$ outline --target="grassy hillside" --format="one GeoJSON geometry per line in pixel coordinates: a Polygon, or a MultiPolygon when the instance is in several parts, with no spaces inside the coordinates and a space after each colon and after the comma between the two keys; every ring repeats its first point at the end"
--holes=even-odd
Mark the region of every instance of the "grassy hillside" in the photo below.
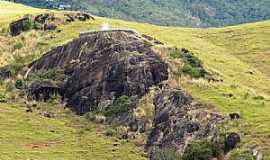
{"type": "MultiPolygon", "coordinates": [[[[100,16],[119,18],[123,19],[140,21],[141,22],[146,22],[168,26],[167,25],[189,26],[194,27],[222,26],[265,20],[270,18],[270,4],[268,0],[244,0],[240,1],[216,0],[166,0],[159,1],[155,0],[120,0],[122,1],[114,0],[74,0],[70,1],[66,0],[53,0],[54,4],[59,4],[59,2],[66,4],[72,4],[73,7],[77,8],[78,6],[100,16]]],[[[46,2],[42,0],[17,0],[20,2],[30,5],[42,7],[51,7],[53,2],[46,2]]]]}
{"type": "MultiPolygon", "coordinates": [[[[14,103],[0,104],[0,159],[10,160],[19,159],[58,160],[120,160],[144,160],[145,158],[142,147],[135,146],[133,143],[120,140],[116,138],[106,137],[104,134],[108,128],[108,126],[93,123],[83,117],[76,116],[68,110],[63,108],[60,104],[37,103],[38,107],[33,113],[26,113],[27,105],[17,99],[15,95],[16,90],[8,81],[5,86],[1,80],[0,89],[0,97],[6,96],[13,99],[14,103]],[[51,112],[56,114],[56,118],[47,118],[42,115],[47,112],[51,112]],[[8,92],[11,88],[13,92],[8,92]]],[[[2,66],[11,62],[19,63],[32,60],[36,56],[30,56],[31,58],[26,58],[28,55],[39,54],[58,44],[54,43],[60,39],[50,40],[48,40],[53,33],[42,34],[41,32],[30,32],[15,38],[8,36],[4,31],[0,36],[1,63],[0,64],[2,66]],[[12,49],[18,42],[23,43],[24,47],[15,51],[12,49]]],[[[8,14],[0,13],[1,21],[6,28],[8,22],[26,14],[36,14],[44,11],[37,9],[0,1],[0,10],[11,8],[14,10],[8,14]]],[[[60,43],[64,41],[76,36],[66,32],[62,34],[68,37],[62,36],[60,43]]],[[[79,29],[80,23],[73,27],[79,29]]]]}
{"type": "Polygon", "coordinates": [[[0,25],[3,25],[9,22],[14,18],[27,14],[32,13],[34,14],[42,12],[43,10],[30,7],[27,7],[23,5],[18,4],[17,3],[15,8],[14,5],[14,4],[4,1],[0,1],[1,5],[0,21],[1,19],[0,25]]]}
{"type": "MultiPolygon", "coordinates": [[[[9,37],[4,34],[0,37],[6,40],[0,42],[2,53],[1,58],[9,56],[15,53],[7,49],[15,44],[11,42],[21,41],[26,46],[30,44],[33,45],[16,50],[16,55],[35,55],[31,58],[36,58],[51,48],[64,43],[78,36],[79,32],[99,28],[100,24],[105,21],[109,22],[111,27],[126,28],[130,28],[135,29],[139,32],[151,35],[170,46],[184,47],[192,51],[201,59],[208,70],[225,81],[224,82],[214,83],[210,83],[204,80],[193,80],[186,77],[181,77],[173,76],[171,82],[174,86],[183,87],[190,92],[196,97],[210,103],[216,105],[218,110],[225,114],[233,112],[237,112],[241,114],[242,120],[231,130],[238,128],[242,134],[245,142],[250,145],[260,144],[263,148],[266,159],[270,159],[270,86],[268,85],[270,81],[270,74],[269,70],[270,60],[269,56],[270,50],[269,46],[270,38],[270,21],[222,28],[218,29],[214,28],[206,29],[197,29],[170,27],[163,27],[152,25],[98,17],[96,21],[82,22],[77,22],[67,25],[61,26],[62,33],[44,33],[33,31],[23,34],[18,37],[14,38],[9,37]],[[28,37],[31,37],[31,41],[27,41],[28,37]],[[232,93],[232,97],[226,96],[232,93]],[[50,38],[52,34],[55,38],[50,38]]],[[[20,108],[12,107],[8,105],[1,107],[1,117],[9,116],[3,113],[8,112],[28,117],[20,108]]],[[[6,123],[6,119],[10,119],[14,122],[14,116],[0,119],[0,124],[1,130],[8,128],[10,123],[6,123]]],[[[63,122],[71,120],[68,118],[64,121],[60,119],[52,125],[62,128],[63,122]]],[[[21,131],[24,130],[18,126],[14,126],[16,127],[6,131],[9,132],[16,130],[21,131]]],[[[169,62],[171,57],[161,52],[163,58],[169,62]]],[[[14,62],[13,58],[8,58],[2,62],[8,63],[14,62]]],[[[67,157],[71,146],[67,145],[65,151],[67,157]]],[[[37,126],[41,127],[43,124],[40,122],[37,126]]],[[[180,66],[175,65],[170,65],[175,68],[180,66]]],[[[66,136],[75,136],[71,133],[66,136]]],[[[0,16],[5,17],[1,11],[0,16]]],[[[75,128],[66,127],[67,130],[75,128]]],[[[26,134],[22,139],[28,138],[26,134]]],[[[132,143],[127,145],[132,148],[132,143]]],[[[46,121],[46,125],[52,124],[46,121]]],[[[35,129],[29,128],[30,132],[35,129]]],[[[41,118],[36,114],[37,119],[41,118]]],[[[10,136],[17,136],[10,133],[10,136]]],[[[124,153],[119,152],[119,156],[124,153]]],[[[33,151],[28,152],[31,155],[33,151]]],[[[6,155],[8,158],[8,151],[6,155]]],[[[82,148],[84,144],[81,144],[82,148]]]]}

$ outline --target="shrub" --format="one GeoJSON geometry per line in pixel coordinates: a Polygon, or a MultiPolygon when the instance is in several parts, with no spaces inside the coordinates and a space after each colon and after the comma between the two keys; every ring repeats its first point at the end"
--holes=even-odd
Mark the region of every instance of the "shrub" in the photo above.
{"type": "Polygon", "coordinates": [[[181,156],[182,155],[175,150],[171,149],[162,149],[164,150],[160,150],[155,153],[153,157],[154,160],[182,160],[181,156]]]}
{"type": "Polygon", "coordinates": [[[213,147],[211,144],[206,141],[201,141],[196,143],[195,143],[188,145],[188,146],[185,151],[182,157],[183,159],[184,160],[208,160],[212,158],[213,158],[214,154],[213,147]]]}
{"type": "Polygon", "coordinates": [[[45,80],[62,81],[65,79],[65,74],[63,69],[59,69],[59,68],[57,69],[52,69],[45,71],[40,71],[29,75],[27,79],[29,81],[41,80],[41,81],[45,80]]]}
{"type": "Polygon", "coordinates": [[[203,67],[202,61],[198,58],[191,52],[186,49],[182,49],[180,50],[176,48],[177,49],[173,49],[170,54],[170,57],[175,58],[181,58],[184,63],[184,64],[183,68],[179,70],[177,74],[179,75],[183,75],[180,73],[183,73],[187,75],[189,75],[193,78],[206,78],[209,74],[203,67]]]}
{"type": "Polygon", "coordinates": [[[131,103],[131,101],[129,97],[124,95],[125,96],[118,97],[113,103],[113,104],[105,114],[107,116],[117,116],[128,111],[129,107],[131,103]]]}
{"type": "Polygon", "coordinates": [[[189,64],[185,64],[182,69],[182,72],[185,74],[189,75],[194,78],[201,78],[203,77],[204,79],[206,72],[206,71],[200,68],[195,68],[193,67],[189,64]]]}
{"type": "Polygon", "coordinates": [[[4,93],[0,92],[0,102],[2,103],[6,102],[6,97],[4,93]]]}
{"type": "Polygon", "coordinates": [[[114,131],[116,130],[114,130],[110,128],[106,130],[105,133],[106,136],[110,136],[110,137],[114,136],[116,132],[114,131]]]}
{"type": "Polygon", "coordinates": [[[23,80],[16,80],[15,84],[15,88],[19,89],[23,89],[24,88],[24,84],[23,80]]]}
{"type": "Polygon", "coordinates": [[[85,114],[85,118],[91,121],[95,121],[96,117],[95,113],[91,112],[89,112],[85,114]]]}
{"type": "Polygon", "coordinates": [[[31,17],[27,15],[26,18],[27,16],[27,20],[24,24],[24,26],[23,30],[26,31],[30,30],[35,28],[35,24],[34,19],[33,21],[31,17]]]}
{"type": "Polygon", "coordinates": [[[0,29],[0,33],[4,34],[7,33],[8,33],[8,28],[4,27],[0,29]]]}
{"type": "Polygon", "coordinates": [[[37,30],[40,30],[44,27],[39,23],[38,23],[34,22],[33,28],[37,30]]]}
{"type": "Polygon", "coordinates": [[[14,46],[14,50],[18,50],[22,48],[23,48],[23,43],[19,41],[17,42],[16,42],[14,46]]]}
{"type": "Polygon", "coordinates": [[[228,159],[231,160],[243,160],[241,159],[246,160],[255,160],[250,151],[245,151],[237,150],[233,150],[228,159]]]}
{"type": "Polygon", "coordinates": [[[19,54],[16,54],[14,57],[14,61],[9,65],[6,67],[9,69],[14,73],[12,74],[16,75],[24,66],[30,62],[32,62],[35,58],[36,55],[34,54],[30,54],[26,56],[23,56],[19,54]]]}
{"type": "Polygon", "coordinates": [[[15,88],[14,83],[10,82],[9,81],[6,85],[6,92],[10,92],[14,90],[15,88]]]}

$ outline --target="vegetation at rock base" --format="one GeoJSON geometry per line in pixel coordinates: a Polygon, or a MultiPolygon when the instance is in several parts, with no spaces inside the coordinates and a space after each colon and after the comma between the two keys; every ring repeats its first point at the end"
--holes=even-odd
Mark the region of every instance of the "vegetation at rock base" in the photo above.
{"type": "Polygon", "coordinates": [[[163,150],[156,151],[158,152],[154,154],[156,155],[152,158],[155,160],[182,160],[182,155],[176,151],[172,149],[165,149],[163,150]]]}
{"type": "Polygon", "coordinates": [[[27,81],[33,82],[34,81],[42,81],[46,80],[57,81],[63,82],[66,77],[65,72],[64,74],[64,70],[59,68],[60,69],[52,69],[43,71],[39,71],[29,75],[27,78],[27,81]]]}
{"type": "Polygon", "coordinates": [[[130,106],[131,102],[130,98],[127,96],[121,96],[119,97],[115,100],[114,101],[112,107],[111,105],[107,111],[105,111],[105,115],[108,116],[117,116],[128,111],[130,106]]]}
{"type": "Polygon", "coordinates": [[[217,147],[217,146],[208,142],[204,140],[204,141],[195,142],[188,145],[185,151],[182,156],[182,159],[185,160],[208,160],[215,157],[219,157],[221,153],[221,151],[217,151],[222,149],[218,148],[217,147]]]}

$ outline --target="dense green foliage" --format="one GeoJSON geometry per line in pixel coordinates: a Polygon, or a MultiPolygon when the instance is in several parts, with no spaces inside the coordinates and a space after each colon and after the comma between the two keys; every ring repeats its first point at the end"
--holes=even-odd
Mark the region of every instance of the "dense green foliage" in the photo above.
{"type": "Polygon", "coordinates": [[[180,50],[181,49],[174,48],[176,49],[172,49],[172,50],[170,53],[170,57],[174,59],[178,59],[178,58],[182,60],[184,64],[179,70],[177,74],[183,75],[182,74],[191,76],[193,78],[205,78],[211,75],[203,68],[203,64],[202,61],[191,52],[184,48],[180,50]]]}
{"type": "Polygon", "coordinates": [[[214,154],[214,149],[212,145],[206,141],[201,141],[201,142],[190,144],[186,149],[182,157],[183,160],[208,160],[212,158],[213,158],[214,154]]]}
{"type": "Polygon", "coordinates": [[[129,97],[127,96],[120,96],[122,97],[118,97],[115,101],[114,99],[113,106],[107,111],[106,112],[106,116],[116,116],[122,114],[120,113],[124,113],[127,112],[131,103],[131,101],[129,97]]]}
{"type": "MultiPolygon", "coordinates": [[[[154,0],[99,0],[100,1],[92,0],[74,0],[70,1],[64,0],[55,0],[54,4],[64,3],[65,4],[70,4],[75,9],[79,9],[77,8],[88,10],[93,13],[102,16],[120,18],[140,21],[163,25],[170,25],[187,26],[198,27],[219,26],[223,26],[268,19],[270,18],[270,4],[268,0],[258,0],[254,1],[246,0],[183,0],[164,0],[160,1],[154,0]]],[[[47,6],[48,8],[55,6],[50,2],[39,0],[20,0],[18,1],[29,5],[42,7],[47,6]]]]}

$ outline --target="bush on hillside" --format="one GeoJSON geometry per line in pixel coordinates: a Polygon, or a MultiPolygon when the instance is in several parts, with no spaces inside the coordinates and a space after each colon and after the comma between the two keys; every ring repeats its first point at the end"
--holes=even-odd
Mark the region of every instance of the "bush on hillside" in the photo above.
{"type": "Polygon", "coordinates": [[[105,115],[108,116],[117,116],[128,111],[129,107],[131,103],[131,101],[129,97],[124,95],[125,96],[121,96],[116,99],[113,103],[113,105],[107,110],[109,111],[106,111],[105,115]]]}
{"type": "Polygon", "coordinates": [[[255,159],[251,153],[252,152],[245,150],[247,151],[243,150],[238,150],[239,149],[232,151],[232,152],[229,157],[228,160],[243,160],[241,159],[246,160],[255,160],[255,159]]]}
{"type": "Polygon", "coordinates": [[[193,53],[186,49],[180,49],[176,48],[172,50],[170,54],[170,57],[174,59],[180,59],[183,61],[184,65],[178,72],[177,74],[180,75],[184,74],[187,75],[191,76],[193,78],[206,78],[209,74],[203,67],[202,61],[193,54],[193,53]]]}
{"type": "Polygon", "coordinates": [[[13,48],[15,49],[13,50],[18,50],[22,48],[24,47],[22,46],[24,46],[22,42],[18,41],[19,42],[16,42],[13,48]]]}
{"type": "Polygon", "coordinates": [[[212,158],[214,158],[215,151],[215,147],[214,149],[213,145],[206,141],[201,141],[199,142],[190,144],[186,149],[182,157],[183,160],[208,160],[212,158]]]}
{"type": "Polygon", "coordinates": [[[25,85],[23,80],[19,80],[21,79],[17,80],[16,80],[15,84],[15,88],[18,89],[23,89],[25,85]]]}
{"type": "Polygon", "coordinates": [[[160,150],[155,153],[153,159],[156,160],[182,160],[181,154],[176,151],[177,150],[171,149],[162,149],[164,150],[160,150]]]}
{"type": "Polygon", "coordinates": [[[63,82],[66,77],[64,70],[59,68],[55,68],[57,69],[50,69],[46,71],[39,71],[28,75],[30,76],[27,77],[27,81],[30,82],[38,81],[42,82],[47,81],[53,83],[57,81],[63,82]]]}

